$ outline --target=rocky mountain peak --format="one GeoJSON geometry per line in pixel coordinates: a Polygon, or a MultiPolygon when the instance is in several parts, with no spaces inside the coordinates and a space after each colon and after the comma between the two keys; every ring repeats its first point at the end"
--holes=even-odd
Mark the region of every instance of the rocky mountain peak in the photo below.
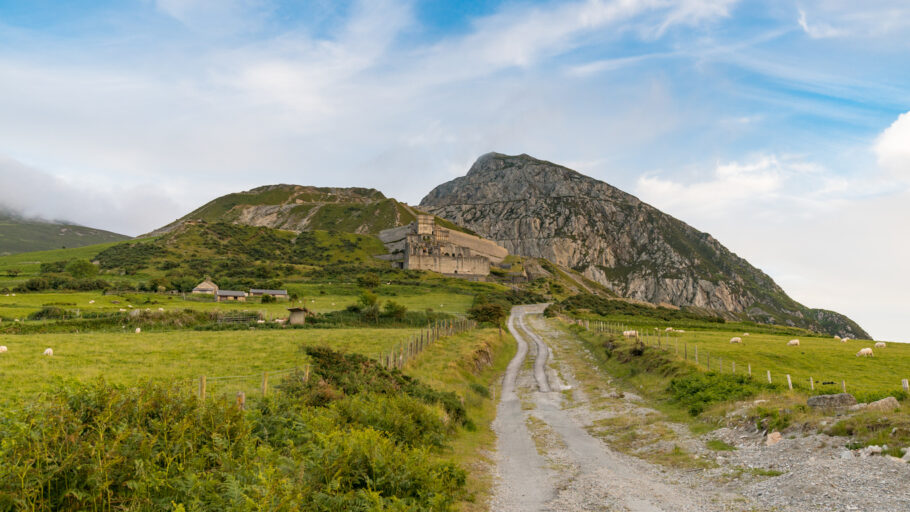
{"type": "Polygon", "coordinates": [[[467,174],[435,188],[421,202],[421,208],[494,240],[514,254],[545,258],[558,264],[578,270],[622,296],[646,301],[709,309],[731,317],[799,326],[840,335],[868,337],[860,327],[841,315],[809,309],[793,300],[767,275],[730,251],[712,237],[610,185],[559,165],[525,155],[511,156],[489,152],[478,159],[467,174]]]}

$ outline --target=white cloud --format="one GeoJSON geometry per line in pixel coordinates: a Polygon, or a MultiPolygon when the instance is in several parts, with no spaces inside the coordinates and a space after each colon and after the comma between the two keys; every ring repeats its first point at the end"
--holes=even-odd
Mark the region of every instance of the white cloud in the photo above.
{"type": "Polygon", "coordinates": [[[903,114],[878,137],[875,146],[875,151],[879,165],[888,170],[896,176],[906,180],[910,181],[910,111],[903,114]]]}
{"type": "Polygon", "coordinates": [[[177,20],[188,28],[204,33],[216,35],[221,34],[230,34],[254,31],[260,29],[270,13],[269,4],[266,0],[155,0],[155,4],[158,10],[177,20]]]}
{"type": "Polygon", "coordinates": [[[820,23],[809,25],[805,11],[800,10],[799,13],[798,23],[807,35],[813,38],[818,39],[834,37],[845,35],[845,32],[830,26],[824,23],[820,23]]]}

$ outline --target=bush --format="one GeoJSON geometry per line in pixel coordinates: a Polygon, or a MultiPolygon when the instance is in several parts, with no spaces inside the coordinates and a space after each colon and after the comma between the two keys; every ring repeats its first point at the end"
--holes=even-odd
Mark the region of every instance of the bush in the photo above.
{"type": "Polygon", "coordinates": [[[391,300],[388,300],[383,307],[383,316],[397,320],[403,320],[408,312],[407,307],[396,302],[391,300]]]}
{"type": "Polygon", "coordinates": [[[507,315],[507,310],[500,303],[485,303],[474,306],[467,311],[468,317],[480,323],[492,324],[498,326],[503,322],[507,315]]]}
{"type": "Polygon", "coordinates": [[[700,414],[711,404],[734,400],[742,400],[754,396],[762,391],[778,389],[776,386],[757,382],[746,376],[742,375],[719,374],[714,372],[694,372],[687,375],[673,379],[668,386],[671,401],[685,406],[693,417],[700,414]]]}
{"type": "Polygon", "coordinates": [[[83,279],[91,277],[98,273],[97,267],[88,260],[74,260],[66,265],[65,270],[68,273],[73,277],[77,279],[83,279]]]}
{"type": "Polygon", "coordinates": [[[276,298],[269,294],[263,294],[261,298],[261,303],[265,304],[268,303],[273,303],[278,302],[276,298]]]}

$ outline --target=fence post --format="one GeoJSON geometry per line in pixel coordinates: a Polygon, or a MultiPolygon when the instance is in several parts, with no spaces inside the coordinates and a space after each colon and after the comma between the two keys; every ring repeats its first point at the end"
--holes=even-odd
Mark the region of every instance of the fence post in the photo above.
{"type": "Polygon", "coordinates": [[[688,361],[687,360],[687,343],[684,342],[684,360],[688,361]]]}
{"type": "Polygon", "coordinates": [[[264,371],[263,375],[262,384],[262,393],[263,397],[267,396],[268,388],[268,373],[264,371]]]}
{"type": "Polygon", "coordinates": [[[910,382],[908,382],[908,379],[902,379],[902,386],[904,391],[906,392],[910,392],[910,382]]]}
{"type": "Polygon", "coordinates": [[[731,373],[735,374],[736,368],[736,364],[734,360],[732,363],[732,371],[731,373]]]}
{"type": "Polygon", "coordinates": [[[845,380],[842,380],[842,387],[843,393],[846,393],[846,385],[845,380]]]}
{"type": "Polygon", "coordinates": [[[699,363],[698,352],[698,348],[697,343],[694,347],[694,352],[695,364],[698,365],[699,363]]]}
{"type": "Polygon", "coordinates": [[[199,395],[201,400],[204,401],[206,397],[206,375],[205,377],[204,375],[200,377],[199,386],[199,395]]]}
{"type": "Polygon", "coordinates": [[[769,384],[771,384],[772,383],[771,374],[770,370],[767,370],[767,379],[769,384]]]}
{"type": "Polygon", "coordinates": [[[707,370],[710,371],[710,354],[708,353],[706,353],[706,362],[707,370]]]}
{"type": "Polygon", "coordinates": [[[788,386],[789,390],[792,390],[793,388],[790,374],[786,374],[788,386]]]}
{"type": "Polygon", "coordinates": [[[751,379],[752,375],[751,368],[751,364],[747,362],[748,374],[751,379]]]}
{"type": "Polygon", "coordinates": [[[245,408],[245,393],[242,391],[238,391],[236,400],[240,410],[244,410],[245,408]]]}
{"type": "Polygon", "coordinates": [[[810,375],[809,379],[810,383],[810,389],[812,390],[816,389],[814,387],[814,381],[812,377],[810,375]]]}
{"type": "Polygon", "coordinates": [[[308,383],[309,376],[310,372],[310,366],[309,364],[305,367],[304,382],[307,383],[308,383]]]}

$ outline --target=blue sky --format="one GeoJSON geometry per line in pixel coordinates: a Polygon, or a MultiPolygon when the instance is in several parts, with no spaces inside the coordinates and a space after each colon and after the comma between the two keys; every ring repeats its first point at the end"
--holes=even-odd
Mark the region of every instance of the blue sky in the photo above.
{"type": "Polygon", "coordinates": [[[910,244],[897,234],[910,216],[910,114],[910,68],[910,4],[900,1],[597,0],[546,2],[180,0],[0,2],[0,203],[33,215],[69,220],[136,235],[160,226],[218,195],[270,183],[374,187],[413,204],[435,185],[465,173],[473,160],[484,152],[526,153],[566,165],[617,186],[711,234],[767,272],[802,303],[846,312],[878,337],[910,339],[901,322],[910,308],[906,257],[910,244]]]}

